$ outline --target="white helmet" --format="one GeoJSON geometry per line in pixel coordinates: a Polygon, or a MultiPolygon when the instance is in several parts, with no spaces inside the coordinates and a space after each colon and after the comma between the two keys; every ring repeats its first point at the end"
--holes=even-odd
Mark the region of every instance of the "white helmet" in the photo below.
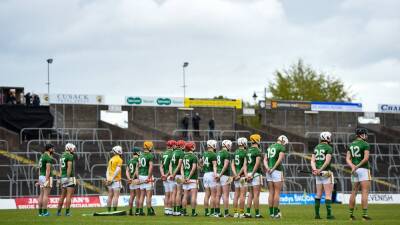
{"type": "Polygon", "coordinates": [[[228,148],[226,149],[230,150],[232,146],[232,141],[228,140],[223,140],[222,142],[222,146],[228,148]]]}
{"type": "Polygon", "coordinates": [[[241,146],[247,147],[248,142],[247,139],[248,138],[242,137],[240,138],[238,138],[237,143],[240,147],[241,146]]]}
{"type": "Polygon", "coordinates": [[[331,142],[331,137],[333,135],[329,132],[322,132],[320,135],[320,140],[323,141],[331,142]]]}
{"type": "Polygon", "coordinates": [[[122,147],[118,145],[116,147],[115,145],[112,149],[112,152],[117,153],[115,154],[122,155],[123,154],[122,147]]]}
{"type": "Polygon", "coordinates": [[[289,142],[288,138],[284,135],[282,135],[278,137],[277,141],[280,141],[282,145],[285,145],[289,143],[289,142]]]}
{"type": "Polygon", "coordinates": [[[208,140],[207,143],[207,148],[213,148],[215,151],[217,148],[217,141],[215,140],[208,140]]]}
{"type": "Polygon", "coordinates": [[[75,145],[71,143],[67,143],[65,146],[65,150],[67,151],[74,152],[76,150],[76,146],[75,145]]]}

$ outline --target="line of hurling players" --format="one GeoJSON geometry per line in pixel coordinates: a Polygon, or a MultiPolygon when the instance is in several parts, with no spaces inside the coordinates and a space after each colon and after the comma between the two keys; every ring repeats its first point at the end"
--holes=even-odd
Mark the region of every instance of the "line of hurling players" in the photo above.
{"type": "MultiPolygon", "coordinates": [[[[280,194],[284,180],[284,166],[282,162],[287,151],[286,146],[289,142],[288,138],[282,134],[263,154],[261,147],[261,136],[253,133],[249,138],[242,137],[237,140],[237,147],[234,151],[231,140],[224,140],[220,149],[216,140],[207,140],[207,149],[199,159],[196,153],[196,146],[194,142],[168,140],[167,147],[160,157],[159,168],[165,192],[164,205],[164,214],[174,216],[198,216],[196,209],[199,180],[199,172],[203,171],[204,203],[204,215],[211,217],[263,218],[259,208],[260,192],[263,185],[262,176],[266,177],[269,193],[268,201],[269,209],[268,214],[271,218],[279,219],[282,215],[279,209],[280,194]],[[234,187],[233,210],[233,216],[229,210],[229,194],[231,190],[232,182],[234,187]],[[188,211],[190,201],[191,212],[188,211]],[[254,215],[250,214],[253,207],[254,215]]],[[[130,197],[129,202],[129,215],[147,216],[154,216],[155,212],[151,205],[152,201],[153,187],[155,180],[153,176],[155,166],[152,141],[145,141],[142,153],[134,147],[131,158],[127,163],[125,174],[129,184],[130,197]],[[144,211],[144,203],[146,199],[147,214],[144,211]]],[[[368,195],[371,177],[368,160],[369,156],[369,145],[366,141],[368,137],[367,129],[359,128],[356,132],[356,138],[348,147],[346,161],[351,170],[351,177],[353,184],[353,188],[349,204],[349,215],[351,220],[355,220],[354,212],[355,204],[355,198],[361,186],[362,218],[366,220],[370,220],[367,209],[368,205],[368,195]]],[[[332,194],[334,179],[331,164],[333,149],[330,144],[332,137],[331,132],[321,132],[320,137],[320,142],[314,149],[311,160],[312,173],[316,180],[315,219],[321,219],[320,208],[321,197],[325,192],[326,219],[334,219],[332,212],[332,194]]],[[[74,176],[74,155],[76,147],[72,144],[66,144],[65,150],[60,159],[60,185],[62,190],[56,215],[60,215],[65,201],[65,215],[69,217],[71,201],[77,181],[74,176]]],[[[121,146],[115,146],[112,150],[112,156],[108,163],[105,184],[108,188],[108,196],[107,207],[108,211],[116,211],[121,188],[122,172],[123,161],[122,156],[123,152],[121,146]]],[[[48,144],[39,161],[39,176],[40,194],[38,198],[39,216],[50,216],[47,208],[48,198],[53,182],[51,173],[53,161],[54,146],[48,144]]]]}

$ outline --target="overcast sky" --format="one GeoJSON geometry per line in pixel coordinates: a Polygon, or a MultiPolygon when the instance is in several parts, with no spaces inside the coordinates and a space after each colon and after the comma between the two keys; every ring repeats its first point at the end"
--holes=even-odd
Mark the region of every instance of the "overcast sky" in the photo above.
{"type": "Polygon", "coordinates": [[[290,65],[300,58],[318,70],[341,78],[356,97],[356,101],[361,101],[367,111],[376,110],[378,103],[400,103],[400,12],[400,1],[395,0],[184,0],[57,0],[0,0],[0,86],[8,85],[25,86],[26,90],[43,93],[47,92],[46,82],[47,78],[47,57],[55,58],[51,68],[51,93],[104,94],[107,103],[122,104],[126,95],[159,96],[182,96],[182,63],[187,60],[190,64],[187,70],[187,95],[191,97],[211,97],[219,95],[250,100],[254,91],[261,91],[272,80],[274,71],[290,65]]]}

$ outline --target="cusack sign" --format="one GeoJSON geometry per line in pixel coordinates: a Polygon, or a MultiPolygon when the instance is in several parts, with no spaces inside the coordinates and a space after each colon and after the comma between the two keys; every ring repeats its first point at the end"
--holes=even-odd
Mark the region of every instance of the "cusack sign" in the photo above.
{"type": "Polygon", "coordinates": [[[161,107],[183,107],[184,105],[184,100],[183,98],[171,97],[153,97],[133,96],[127,96],[126,98],[125,96],[125,101],[126,105],[146,106],[161,107]]]}
{"type": "Polygon", "coordinates": [[[379,104],[378,106],[378,110],[379,112],[390,113],[400,113],[400,105],[386,104],[379,104]]]}

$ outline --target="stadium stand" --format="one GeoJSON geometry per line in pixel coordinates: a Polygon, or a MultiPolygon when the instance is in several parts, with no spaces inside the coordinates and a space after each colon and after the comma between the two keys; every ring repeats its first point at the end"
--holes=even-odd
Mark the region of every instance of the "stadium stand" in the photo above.
{"type": "MultiPolygon", "coordinates": [[[[129,129],[124,129],[100,120],[99,115],[101,110],[107,110],[107,106],[69,105],[52,105],[48,110],[54,117],[54,126],[23,129],[23,127],[16,133],[6,128],[0,128],[0,148],[0,197],[29,196],[35,196],[38,190],[35,185],[37,174],[36,163],[39,159],[41,150],[46,143],[53,143],[57,151],[54,157],[58,160],[66,143],[71,142],[77,146],[76,161],[77,178],[81,184],[77,190],[77,194],[101,194],[105,189],[101,181],[105,175],[105,164],[110,157],[109,153],[113,145],[121,145],[124,150],[124,161],[128,161],[130,157],[130,152],[133,147],[142,147],[144,140],[149,139],[153,140],[155,147],[154,155],[157,163],[161,153],[165,148],[165,140],[171,138],[181,138],[182,132],[180,121],[187,112],[174,108],[140,107],[122,107],[128,114],[129,129]],[[30,135],[25,135],[28,130],[30,135]]],[[[354,128],[361,125],[356,120],[362,113],[325,112],[316,114],[306,114],[302,111],[278,110],[269,110],[261,111],[261,126],[256,128],[236,122],[241,112],[228,108],[195,108],[192,112],[199,112],[202,117],[200,128],[208,128],[207,121],[213,117],[216,122],[215,138],[219,141],[226,139],[236,140],[238,136],[248,136],[252,133],[259,133],[263,138],[262,147],[264,151],[279,135],[284,134],[289,138],[288,152],[284,161],[286,181],[283,188],[283,192],[314,192],[314,187],[313,177],[307,174],[301,174],[299,170],[309,170],[311,153],[318,140],[318,133],[325,130],[333,131],[334,165],[334,173],[336,178],[338,191],[347,192],[351,189],[349,171],[345,164],[345,155],[347,146],[353,138],[354,128]]],[[[399,115],[379,114],[382,118],[382,124],[378,126],[364,126],[370,130],[371,156],[372,174],[374,178],[371,189],[372,193],[389,192],[399,193],[400,151],[399,130],[400,122],[399,115]]],[[[188,137],[195,141],[197,147],[196,154],[201,154],[205,149],[209,131],[202,129],[200,133],[200,138],[188,137]]],[[[162,182],[156,178],[155,194],[163,194],[162,182]]],[[[156,168],[154,176],[159,177],[159,172],[156,168]]],[[[52,194],[58,194],[58,190],[54,188],[52,194]]],[[[194,130],[188,130],[190,135],[194,130]]],[[[56,165],[55,172],[59,171],[56,165]]]]}

